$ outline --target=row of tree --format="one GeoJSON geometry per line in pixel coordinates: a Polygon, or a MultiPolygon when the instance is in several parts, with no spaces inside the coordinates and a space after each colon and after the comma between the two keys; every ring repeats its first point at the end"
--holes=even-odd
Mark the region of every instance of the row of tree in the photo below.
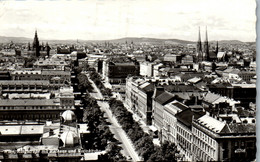
{"type": "Polygon", "coordinates": [[[104,113],[100,108],[98,105],[96,100],[92,97],[91,97],[89,92],[93,92],[93,87],[92,87],[90,82],[85,74],[82,73],[82,69],[80,67],[74,66],[73,70],[76,76],[74,83],[76,91],[81,92],[81,101],[83,109],[83,114],[77,116],[81,116],[81,119],[78,121],[83,121],[83,122],[88,124],[88,129],[90,133],[83,137],[83,146],[85,149],[102,150],[106,150],[105,154],[99,156],[99,161],[116,161],[125,160],[125,158],[120,152],[122,148],[119,145],[119,143],[117,139],[115,139],[109,128],[110,123],[106,121],[106,118],[104,117],[104,113]]]}
{"type": "Polygon", "coordinates": [[[93,81],[100,90],[103,95],[106,96],[112,96],[112,92],[111,89],[105,87],[101,80],[102,80],[99,74],[95,71],[91,71],[90,74],[90,79],[93,80],[93,81]]]}
{"type": "Polygon", "coordinates": [[[107,150],[107,153],[100,156],[99,155],[99,160],[104,161],[116,161],[125,160],[125,158],[120,152],[122,147],[118,146],[119,143],[117,139],[115,139],[109,128],[110,123],[106,121],[106,118],[104,117],[104,113],[100,108],[98,105],[96,100],[89,95],[89,93],[86,93],[82,99],[84,104],[83,105],[84,109],[83,118],[83,122],[84,122],[88,124],[88,129],[91,133],[86,137],[87,142],[85,145],[85,149],[90,149],[107,150]]]}
{"type": "Polygon", "coordinates": [[[75,66],[74,65],[73,70],[75,74],[75,78],[74,82],[77,84],[75,84],[76,86],[74,88],[75,90],[81,92],[81,93],[85,93],[86,91],[91,92],[93,91],[93,87],[91,85],[90,81],[89,81],[87,76],[86,75],[82,73],[82,68],[80,67],[75,66]]]}
{"type": "MultiPolygon", "coordinates": [[[[173,161],[177,161],[176,156],[179,152],[177,149],[176,145],[174,143],[164,142],[161,146],[157,146],[153,144],[153,138],[148,134],[143,131],[143,130],[135,120],[133,120],[132,113],[131,113],[126,109],[121,101],[115,99],[111,99],[109,102],[110,108],[113,114],[114,114],[124,130],[132,141],[140,156],[142,156],[144,161],[166,161],[164,162],[173,161]]],[[[92,71],[91,70],[90,77],[101,91],[102,95],[107,95],[101,90],[105,89],[100,76],[96,71],[92,71]]],[[[112,94],[108,95],[112,97],[112,94]]],[[[109,88],[110,92],[111,94],[111,90],[109,88]]]]}
{"type": "Polygon", "coordinates": [[[110,99],[109,103],[111,110],[118,120],[129,137],[133,142],[140,156],[142,156],[144,161],[160,161],[164,162],[177,161],[176,159],[176,155],[178,152],[176,145],[174,143],[164,142],[161,146],[157,146],[153,144],[153,138],[148,134],[143,131],[143,130],[135,120],[133,120],[132,113],[131,113],[126,109],[121,101],[114,99],[110,99]]]}

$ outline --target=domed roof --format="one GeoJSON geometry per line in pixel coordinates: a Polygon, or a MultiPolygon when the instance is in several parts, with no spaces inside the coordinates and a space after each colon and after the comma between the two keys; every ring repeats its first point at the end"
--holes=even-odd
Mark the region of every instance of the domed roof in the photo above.
{"type": "Polygon", "coordinates": [[[79,138],[75,132],[68,130],[62,133],[60,139],[62,140],[64,148],[65,147],[70,146],[74,146],[74,145],[79,143],[79,138]]]}
{"type": "Polygon", "coordinates": [[[76,120],[76,117],[73,111],[69,110],[66,110],[66,111],[61,114],[63,115],[61,115],[64,121],[64,122],[76,120]]]}

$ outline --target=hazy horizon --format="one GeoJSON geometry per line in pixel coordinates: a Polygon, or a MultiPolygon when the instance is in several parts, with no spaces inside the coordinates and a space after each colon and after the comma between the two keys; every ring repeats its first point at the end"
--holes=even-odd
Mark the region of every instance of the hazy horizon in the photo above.
{"type": "Polygon", "coordinates": [[[129,37],[167,39],[177,39],[191,41],[196,41],[198,38],[198,29],[200,25],[202,41],[205,39],[205,29],[207,25],[209,41],[220,40],[237,40],[245,42],[256,42],[256,16],[255,14],[256,2],[252,0],[228,0],[230,1],[221,0],[217,1],[213,0],[176,0],[148,1],[142,0],[138,1],[134,0],[124,0],[126,1],[115,0],[99,1],[101,0],[81,1],[27,1],[0,1],[0,35],[8,37],[20,37],[33,38],[35,29],[37,29],[40,40],[108,40],[119,39],[129,37]]]}
{"type": "MultiPolygon", "coordinates": [[[[154,39],[171,40],[175,40],[175,39],[177,40],[191,42],[195,42],[198,40],[189,40],[173,38],[163,38],[147,37],[123,37],[119,38],[105,39],[98,39],[94,40],[86,39],[80,39],[74,38],[68,39],[64,38],[66,39],[43,39],[39,38],[39,34],[38,33],[38,37],[40,41],[40,42],[45,41],[67,41],[65,40],[72,41],[78,41],[76,40],[85,41],[109,41],[123,39],[132,39],[130,38],[139,39],[143,39],[141,38],[148,39],[154,39]]],[[[237,40],[233,39],[227,40],[228,39],[224,40],[209,40],[209,42],[222,41],[233,41],[250,42],[256,42],[256,40],[254,41],[244,41],[236,39],[237,40]]],[[[5,37],[10,38],[14,37],[15,38],[23,38],[30,39],[32,41],[34,38],[34,33],[31,38],[27,37],[23,37],[9,36],[0,35],[0,37],[5,37]]]]}

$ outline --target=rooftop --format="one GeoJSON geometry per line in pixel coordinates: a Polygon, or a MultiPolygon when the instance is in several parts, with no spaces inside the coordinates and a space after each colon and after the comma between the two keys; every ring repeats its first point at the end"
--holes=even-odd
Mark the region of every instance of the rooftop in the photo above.
{"type": "Polygon", "coordinates": [[[204,126],[213,131],[217,133],[220,133],[225,126],[227,124],[223,121],[218,120],[206,114],[205,115],[197,119],[198,123],[199,123],[204,126]]]}
{"type": "Polygon", "coordinates": [[[181,84],[177,85],[169,85],[165,86],[165,88],[167,91],[174,92],[189,92],[196,91],[200,91],[198,88],[192,85],[188,85],[181,84]]]}
{"type": "Polygon", "coordinates": [[[48,85],[49,83],[49,81],[47,80],[0,80],[0,85],[48,85]]]}
{"type": "Polygon", "coordinates": [[[54,105],[58,105],[56,106],[60,105],[58,100],[54,99],[3,99],[5,100],[0,100],[0,106],[43,106],[54,105]]]}
{"type": "Polygon", "coordinates": [[[237,123],[232,123],[228,125],[231,131],[230,133],[238,133],[236,134],[245,133],[256,133],[256,124],[252,124],[251,122],[251,124],[237,123]]]}
{"type": "Polygon", "coordinates": [[[42,71],[42,75],[71,75],[70,71],[56,70],[49,70],[45,69],[43,70],[42,71]]]}
{"type": "Polygon", "coordinates": [[[11,135],[30,135],[35,134],[35,135],[39,134],[43,134],[44,130],[44,125],[1,125],[0,128],[0,136],[11,135]]]}
{"type": "Polygon", "coordinates": [[[139,87],[146,92],[153,92],[154,90],[154,85],[151,83],[147,82],[143,84],[139,87]]]}
{"type": "Polygon", "coordinates": [[[156,101],[161,104],[164,105],[174,100],[174,95],[168,92],[163,92],[163,93],[156,97],[155,100],[156,101]]]}
{"type": "Polygon", "coordinates": [[[192,121],[193,117],[195,119],[197,119],[206,113],[204,112],[195,112],[188,108],[189,109],[186,109],[176,114],[176,118],[188,127],[191,128],[192,121]]]}

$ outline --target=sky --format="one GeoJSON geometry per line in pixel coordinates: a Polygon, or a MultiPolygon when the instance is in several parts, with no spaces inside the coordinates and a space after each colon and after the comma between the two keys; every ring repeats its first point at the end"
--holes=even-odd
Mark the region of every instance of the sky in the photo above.
{"type": "Polygon", "coordinates": [[[195,41],[198,39],[198,29],[200,25],[202,41],[205,39],[205,29],[207,25],[209,40],[230,40],[255,41],[256,37],[255,25],[256,21],[255,11],[256,5],[255,0],[159,0],[105,0],[51,1],[36,1],[24,0],[14,1],[0,0],[0,36],[9,36],[33,38],[36,28],[38,32],[39,39],[53,39],[57,40],[62,39],[106,40],[127,37],[140,37],[176,39],[195,41]]]}

